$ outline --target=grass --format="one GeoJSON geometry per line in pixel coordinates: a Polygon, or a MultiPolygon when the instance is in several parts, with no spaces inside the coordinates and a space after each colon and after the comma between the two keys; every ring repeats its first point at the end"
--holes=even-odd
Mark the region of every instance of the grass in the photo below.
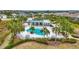
{"type": "Polygon", "coordinates": [[[73,23],[72,22],[72,27],[74,27],[74,29],[77,28],[79,28],[79,24],[73,23]]]}

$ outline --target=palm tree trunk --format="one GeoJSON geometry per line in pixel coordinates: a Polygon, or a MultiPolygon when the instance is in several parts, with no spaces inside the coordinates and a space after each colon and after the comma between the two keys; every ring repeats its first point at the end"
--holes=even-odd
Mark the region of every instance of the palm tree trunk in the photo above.
{"type": "Polygon", "coordinates": [[[10,44],[13,44],[14,43],[15,35],[17,34],[13,33],[12,36],[12,38],[10,44]]]}

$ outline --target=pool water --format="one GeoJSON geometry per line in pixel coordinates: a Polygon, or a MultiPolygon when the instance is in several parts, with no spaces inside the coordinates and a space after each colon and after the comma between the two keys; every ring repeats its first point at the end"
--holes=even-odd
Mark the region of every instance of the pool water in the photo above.
{"type": "Polygon", "coordinates": [[[35,28],[34,30],[30,29],[25,30],[28,32],[33,32],[38,35],[45,35],[45,33],[39,28],[35,28]]]}

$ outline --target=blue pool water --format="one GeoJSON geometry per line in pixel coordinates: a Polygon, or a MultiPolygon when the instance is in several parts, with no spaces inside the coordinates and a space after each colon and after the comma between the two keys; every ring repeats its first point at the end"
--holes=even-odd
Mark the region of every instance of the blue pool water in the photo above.
{"type": "Polygon", "coordinates": [[[38,35],[45,35],[45,33],[39,28],[35,28],[35,30],[29,29],[25,30],[28,32],[33,32],[38,35]]]}

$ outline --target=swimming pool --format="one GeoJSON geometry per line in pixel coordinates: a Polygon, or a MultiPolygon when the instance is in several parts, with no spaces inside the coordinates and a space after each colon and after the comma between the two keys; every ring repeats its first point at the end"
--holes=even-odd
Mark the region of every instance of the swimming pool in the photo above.
{"type": "Polygon", "coordinates": [[[45,33],[39,28],[35,28],[34,30],[30,29],[25,30],[28,32],[33,32],[34,34],[41,35],[45,35],[45,33]]]}

